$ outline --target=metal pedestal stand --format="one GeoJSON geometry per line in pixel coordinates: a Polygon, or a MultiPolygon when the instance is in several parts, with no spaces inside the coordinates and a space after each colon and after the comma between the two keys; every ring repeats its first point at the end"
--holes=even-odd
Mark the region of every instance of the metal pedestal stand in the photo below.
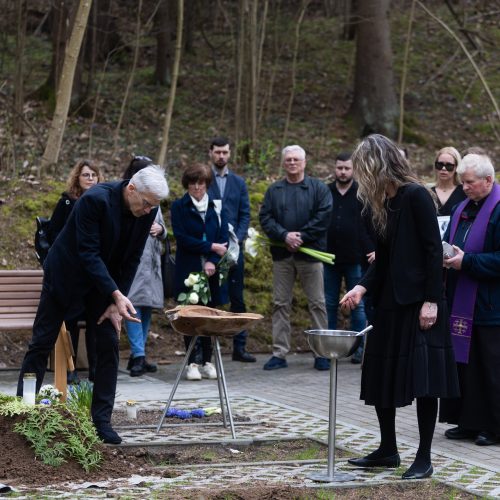
{"type": "Polygon", "coordinates": [[[355,480],[356,476],[349,473],[335,472],[335,453],[336,433],[335,429],[336,425],[336,409],[337,387],[337,367],[338,363],[336,358],[331,359],[330,374],[330,390],[329,399],[330,403],[329,414],[328,456],[328,468],[326,473],[314,473],[307,477],[315,482],[343,482],[355,480]]]}
{"type": "MultiPolygon", "coordinates": [[[[217,375],[217,380],[223,421],[223,425],[227,428],[227,419],[229,422],[233,439],[236,439],[235,429],[231,409],[230,403],[222,360],[219,340],[217,336],[212,336],[212,341],[215,345],[215,364],[217,375]]],[[[170,407],[181,378],[183,372],[188,362],[191,353],[196,343],[198,336],[194,336],[187,351],[171,391],[169,398],[165,407],[159,424],[156,431],[158,433],[161,429],[167,412],[170,407]]]]}
{"type": "Polygon", "coordinates": [[[356,479],[355,474],[335,472],[336,412],[337,386],[337,372],[338,360],[349,356],[353,354],[360,344],[364,334],[373,327],[369,326],[365,330],[358,332],[339,330],[311,330],[305,331],[310,347],[316,355],[331,360],[330,373],[330,388],[329,399],[330,403],[329,416],[328,457],[328,468],[326,473],[315,473],[310,475],[309,478],[318,482],[344,482],[356,479]]]}

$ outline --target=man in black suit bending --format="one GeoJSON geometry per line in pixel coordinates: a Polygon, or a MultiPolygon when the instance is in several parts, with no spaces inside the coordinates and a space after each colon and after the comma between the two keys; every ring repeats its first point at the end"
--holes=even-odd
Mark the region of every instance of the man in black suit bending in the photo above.
{"type": "Polygon", "coordinates": [[[43,381],[48,357],[55,344],[63,319],[85,308],[90,324],[95,327],[97,359],[91,413],[99,437],[106,443],[119,444],[122,438],[112,429],[110,422],[114,403],[119,359],[118,342],[122,319],[140,321],[134,318],[135,310],[127,295],[141,257],[144,246],[161,201],[168,196],[168,186],[162,168],[155,166],[150,166],[138,172],[129,180],[97,184],[86,192],[77,202],[66,224],[52,246],[44,263],[44,278],[40,300],[33,328],[33,335],[23,362],[18,383],[17,395],[23,395],[23,373],[32,372],[37,376],[37,392],[43,381]]]}

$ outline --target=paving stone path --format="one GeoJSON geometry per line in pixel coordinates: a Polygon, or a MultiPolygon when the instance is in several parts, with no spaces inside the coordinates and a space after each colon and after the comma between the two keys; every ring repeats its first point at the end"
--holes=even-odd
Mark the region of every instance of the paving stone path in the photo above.
{"type": "MultiPolygon", "coordinates": [[[[236,442],[248,442],[252,440],[279,440],[307,437],[328,443],[329,373],[312,370],[312,357],[304,354],[289,357],[289,368],[271,373],[261,370],[267,356],[258,356],[258,363],[247,364],[224,361],[233,415],[240,415],[250,418],[250,422],[236,426],[236,442]]],[[[259,481],[301,487],[346,487],[346,484],[327,484],[314,482],[307,478],[312,472],[327,472],[327,461],[305,461],[217,464],[185,466],[175,466],[177,477],[150,477],[136,476],[129,479],[92,484],[78,485],[70,493],[49,487],[43,489],[44,498],[103,498],[109,495],[127,495],[133,498],[148,498],[155,492],[161,494],[172,490],[229,486],[259,481]]],[[[454,442],[443,438],[443,432],[448,426],[437,424],[433,450],[434,479],[488,498],[500,498],[500,446],[479,447],[470,442],[454,442]]],[[[379,437],[374,410],[358,400],[360,368],[345,361],[339,364],[336,440],[337,447],[355,455],[363,455],[378,447],[379,437]]],[[[398,445],[403,464],[397,469],[364,470],[350,467],[345,458],[336,460],[336,470],[354,473],[357,480],[347,486],[367,486],[400,481],[401,474],[412,462],[418,442],[418,435],[414,407],[398,408],[397,417],[398,445]]],[[[194,443],[221,442],[230,443],[232,439],[230,429],[218,426],[183,425],[181,433],[173,430],[172,426],[164,426],[157,435],[155,428],[121,428],[120,432],[126,445],[165,445],[184,442],[194,443]]],[[[163,409],[179,365],[163,366],[155,376],[132,378],[124,371],[120,373],[116,407],[123,409],[127,399],[137,399],[140,409],[163,409]]],[[[172,405],[186,409],[220,405],[216,381],[204,380],[200,382],[181,382],[172,405]]],[[[0,392],[12,393],[15,384],[2,374],[0,378],[0,392]]],[[[22,488],[17,494],[23,498],[22,488]]]]}

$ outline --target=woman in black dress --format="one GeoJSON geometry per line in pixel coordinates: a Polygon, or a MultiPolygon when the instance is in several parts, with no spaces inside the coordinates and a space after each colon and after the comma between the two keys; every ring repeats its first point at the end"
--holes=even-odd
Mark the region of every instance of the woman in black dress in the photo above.
{"type": "Polygon", "coordinates": [[[431,188],[436,193],[438,206],[438,216],[450,216],[453,207],[465,199],[465,195],[458,177],[456,170],[461,158],[460,153],[453,147],[446,147],[439,150],[435,158],[434,166],[436,171],[436,185],[431,188]]]}
{"type": "MultiPolygon", "coordinates": [[[[89,189],[98,183],[104,180],[103,176],[97,164],[91,160],[85,159],[77,161],[70,173],[66,185],[66,191],[62,193],[61,197],[58,202],[50,219],[48,231],[48,238],[51,246],[65,225],[70,215],[77,200],[89,189]]],[[[80,329],[78,325],[79,321],[85,319],[85,315],[78,311],[65,321],[67,329],[70,333],[75,354],[75,364],[78,349],[79,337],[79,333],[80,329]]],[[[95,369],[95,338],[93,332],[87,327],[85,338],[89,370],[89,380],[93,381],[95,369]]],[[[74,372],[68,372],[68,383],[79,383],[76,368],[74,372]]]]}
{"type": "Polygon", "coordinates": [[[374,405],[380,425],[381,441],[379,448],[365,457],[348,460],[353,465],[364,467],[397,467],[401,464],[396,442],[395,425],[396,408],[409,405],[416,397],[420,443],[414,462],[403,475],[403,479],[418,479],[429,477],[433,472],[431,461],[431,446],[437,414],[437,398],[447,394],[458,394],[458,383],[448,324],[448,313],[442,287],[442,267],[443,257],[435,207],[431,193],[418,179],[394,143],[382,135],[373,134],[364,139],[355,150],[352,159],[359,186],[358,193],[366,208],[370,208],[377,234],[376,259],[358,284],[342,298],[341,304],[345,308],[354,309],[368,290],[372,295],[375,308],[374,328],[367,338],[361,384],[361,398],[369,405],[374,405]]]}

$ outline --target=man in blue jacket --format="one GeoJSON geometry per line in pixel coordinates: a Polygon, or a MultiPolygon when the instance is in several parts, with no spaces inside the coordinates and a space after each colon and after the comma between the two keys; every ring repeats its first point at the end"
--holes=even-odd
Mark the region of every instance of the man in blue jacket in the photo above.
{"type": "Polygon", "coordinates": [[[23,374],[30,372],[37,374],[37,392],[43,381],[48,357],[55,344],[63,319],[84,308],[89,322],[95,332],[97,357],[91,411],[93,421],[99,437],[106,443],[119,444],[122,440],[110,425],[115,395],[119,357],[118,342],[122,320],[139,321],[133,316],[137,313],[127,297],[147,238],[161,200],[169,194],[163,170],[156,166],[150,166],[137,173],[130,180],[98,184],[84,194],[77,202],[66,224],[51,248],[44,263],[44,278],[40,300],[33,328],[33,336],[23,362],[18,382],[17,395],[21,397],[23,390],[23,374]]]}
{"type": "MultiPolygon", "coordinates": [[[[231,153],[229,140],[225,137],[215,137],[211,142],[209,152],[215,182],[211,183],[208,190],[209,196],[215,200],[222,200],[222,209],[225,213],[228,221],[232,226],[240,244],[238,263],[229,270],[227,283],[230,301],[230,311],[243,314],[246,310],[243,293],[244,287],[244,258],[242,244],[247,235],[250,221],[250,209],[248,191],[245,180],[228,169],[228,163],[231,153]]],[[[233,360],[243,362],[255,362],[256,358],[246,351],[247,331],[242,331],[233,337],[233,360]]]]}
{"type": "Polygon", "coordinates": [[[446,430],[445,436],[450,439],[474,439],[476,445],[483,446],[493,445],[500,442],[500,187],[495,181],[495,172],[489,156],[482,154],[467,154],[458,165],[457,172],[460,176],[467,199],[454,208],[444,239],[453,245],[454,255],[443,260],[447,269],[446,292],[451,311],[450,325],[459,378],[461,398],[442,400],[440,407],[440,420],[457,426],[446,430]]]}

